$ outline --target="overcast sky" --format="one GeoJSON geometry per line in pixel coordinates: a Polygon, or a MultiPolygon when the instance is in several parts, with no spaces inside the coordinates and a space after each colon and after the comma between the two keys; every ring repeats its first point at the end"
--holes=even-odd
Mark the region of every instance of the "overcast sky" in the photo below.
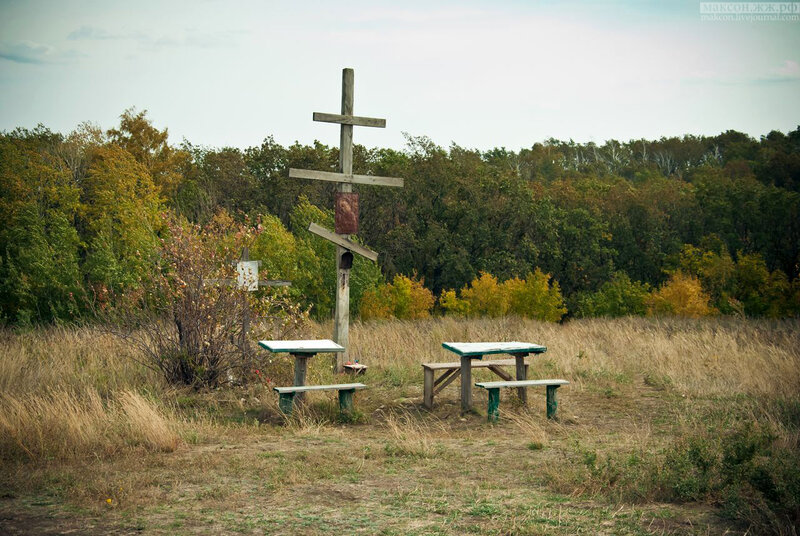
{"type": "Polygon", "coordinates": [[[338,146],[338,126],[311,122],[312,111],[339,113],[342,67],[355,68],[355,114],[387,119],[387,129],[355,128],[354,142],[371,146],[403,148],[403,132],[431,137],[437,144],[483,149],[502,146],[516,150],[551,137],[597,142],[690,134],[712,135],[731,128],[758,136],[775,129],[787,132],[800,125],[800,22],[717,22],[701,20],[699,2],[432,1],[224,1],[0,0],[0,131],[43,124],[65,134],[86,120],[110,129],[126,108],[146,109],[157,128],[168,127],[173,144],[185,138],[197,145],[249,147],[272,135],[282,144],[320,142],[338,146]]]}

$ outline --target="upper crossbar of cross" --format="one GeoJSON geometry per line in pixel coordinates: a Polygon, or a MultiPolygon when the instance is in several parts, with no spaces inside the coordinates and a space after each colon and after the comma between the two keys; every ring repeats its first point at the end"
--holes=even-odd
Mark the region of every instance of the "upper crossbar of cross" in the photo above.
{"type": "Polygon", "coordinates": [[[353,153],[353,126],[360,126],[380,128],[385,128],[387,120],[377,118],[353,116],[354,90],[354,71],[346,67],[343,71],[342,84],[342,101],[341,114],[334,114],[318,112],[312,113],[314,121],[340,124],[340,139],[339,168],[337,173],[330,172],[290,168],[288,177],[337,182],[339,192],[350,192],[353,184],[379,185],[384,186],[402,187],[404,183],[403,178],[391,177],[380,177],[369,175],[354,175],[352,171],[353,153]]]}

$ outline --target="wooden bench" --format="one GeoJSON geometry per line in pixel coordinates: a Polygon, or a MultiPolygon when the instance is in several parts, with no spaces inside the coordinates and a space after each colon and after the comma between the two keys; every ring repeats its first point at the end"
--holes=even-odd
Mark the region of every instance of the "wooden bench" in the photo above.
{"type": "Polygon", "coordinates": [[[526,380],[483,382],[476,382],[475,386],[487,389],[489,395],[487,416],[489,421],[497,421],[499,414],[500,388],[523,388],[544,385],[547,387],[546,394],[546,404],[547,418],[551,419],[556,416],[557,408],[557,404],[556,391],[560,386],[569,384],[568,381],[561,379],[544,379],[542,380],[526,380]]]}
{"type": "Polygon", "coordinates": [[[340,410],[343,414],[347,414],[351,412],[353,407],[353,393],[357,390],[366,388],[366,385],[359,383],[352,383],[348,384],[325,385],[303,386],[279,387],[274,387],[274,389],[279,395],[279,406],[282,412],[287,415],[291,415],[294,403],[295,394],[311,391],[325,391],[336,390],[339,394],[339,400],[340,410]]]}
{"type": "MultiPolygon", "coordinates": [[[[426,408],[431,409],[433,405],[433,397],[440,392],[448,385],[461,375],[461,362],[438,362],[436,363],[422,363],[424,374],[424,394],[423,403],[426,408]],[[435,371],[445,371],[439,378],[435,378],[435,371]]],[[[501,360],[473,360],[471,364],[472,368],[487,368],[505,380],[510,381],[514,378],[501,367],[508,366],[516,366],[516,359],[503,359],[501,360]]],[[[523,374],[527,377],[528,364],[525,362],[523,374]]]]}

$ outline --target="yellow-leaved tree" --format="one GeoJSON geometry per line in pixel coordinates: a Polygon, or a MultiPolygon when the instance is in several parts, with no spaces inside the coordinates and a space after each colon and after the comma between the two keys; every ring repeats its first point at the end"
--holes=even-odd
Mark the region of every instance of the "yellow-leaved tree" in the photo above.
{"type": "Polygon", "coordinates": [[[391,283],[387,283],[365,291],[359,309],[361,318],[365,320],[374,319],[396,318],[401,319],[420,319],[429,317],[434,303],[434,298],[432,292],[424,287],[424,280],[418,279],[416,274],[411,277],[396,275],[391,283]]]}
{"type": "Polygon", "coordinates": [[[508,312],[515,315],[558,323],[567,311],[557,280],[551,282],[551,276],[536,268],[534,272],[528,274],[525,280],[514,278],[503,283],[503,289],[508,298],[508,312]]]}
{"type": "Polygon", "coordinates": [[[466,286],[462,288],[459,295],[453,290],[444,290],[440,295],[439,304],[447,314],[478,317],[482,316],[497,317],[512,314],[545,321],[559,321],[567,311],[558,283],[551,280],[551,276],[538,268],[533,272],[529,272],[525,279],[513,278],[501,283],[492,274],[484,272],[479,277],[474,279],[466,286]]]}
{"type": "Polygon", "coordinates": [[[468,305],[468,316],[478,316],[499,317],[505,315],[508,309],[508,297],[503,288],[498,282],[497,278],[489,273],[483,271],[481,275],[461,290],[461,299],[466,301],[468,305]]]}
{"type": "Polygon", "coordinates": [[[715,314],[716,310],[709,305],[710,297],[703,288],[698,278],[679,271],[672,274],[667,282],[661,287],[650,295],[647,300],[648,314],[657,316],[664,315],[671,315],[697,318],[715,314]]]}

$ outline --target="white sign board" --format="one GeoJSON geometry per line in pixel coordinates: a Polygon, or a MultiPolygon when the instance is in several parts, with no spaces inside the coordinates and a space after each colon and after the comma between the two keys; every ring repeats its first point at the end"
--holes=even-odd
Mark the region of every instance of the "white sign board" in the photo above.
{"type": "Polygon", "coordinates": [[[241,261],[237,263],[237,274],[238,272],[237,284],[238,288],[250,291],[254,291],[258,289],[258,261],[241,261]]]}

